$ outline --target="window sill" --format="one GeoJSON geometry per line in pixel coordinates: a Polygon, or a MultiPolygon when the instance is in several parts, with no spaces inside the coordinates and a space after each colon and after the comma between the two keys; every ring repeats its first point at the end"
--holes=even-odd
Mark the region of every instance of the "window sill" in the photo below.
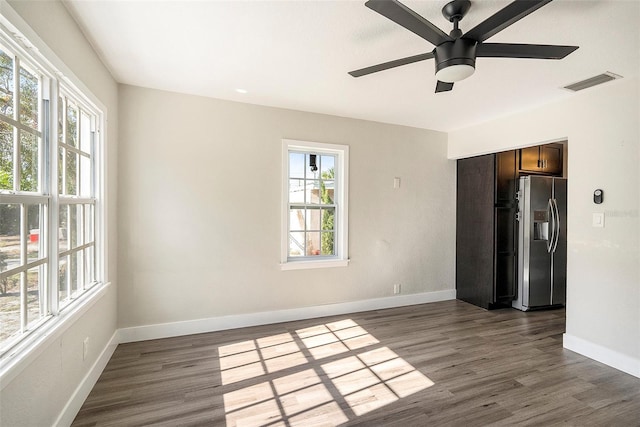
{"type": "Polygon", "coordinates": [[[313,269],[320,268],[347,267],[349,263],[349,259],[333,259],[329,260],[325,259],[324,260],[310,261],[292,261],[279,264],[282,271],[291,270],[313,269]]]}

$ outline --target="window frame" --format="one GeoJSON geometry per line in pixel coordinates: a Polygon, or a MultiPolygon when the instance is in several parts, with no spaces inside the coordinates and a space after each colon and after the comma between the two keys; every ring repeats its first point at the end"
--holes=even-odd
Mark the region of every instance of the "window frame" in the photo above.
{"type": "MultiPolygon", "coordinates": [[[[27,70],[37,72],[40,81],[38,99],[38,129],[36,134],[39,139],[38,178],[38,191],[22,191],[17,183],[12,190],[5,189],[0,192],[0,203],[25,205],[21,212],[29,205],[42,204],[45,215],[40,217],[41,227],[39,239],[43,244],[43,252],[37,261],[21,265],[20,269],[31,269],[33,264],[46,266],[39,296],[40,304],[44,304],[44,314],[25,330],[22,324],[20,335],[6,340],[0,352],[0,379],[8,381],[43,351],[44,347],[68,328],[104,294],[109,286],[107,264],[105,181],[106,175],[105,139],[103,128],[106,122],[106,108],[66,66],[12,10],[7,9],[0,17],[0,43],[6,51],[19,59],[19,63],[27,64],[27,70]],[[72,99],[92,120],[90,137],[91,141],[91,175],[90,180],[91,194],[64,196],[58,190],[58,162],[59,143],[58,136],[58,98],[63,94],[72,99]],[[65,204],[91,207],[92,221],[81,224],[84,231],[90,223],[92,241],[67,252],[79,252],[91,247],[93,261],[90,272],[95,279],[92,283],[81,283],[82,291],[73,296],[68,303],[58,305],[59,287],[57,273],[60,263],[60,252],[58,234],[58,209],[65,204]]],[[[20,225],[20,240],[28,239],[28,230],[25,236],[25,225],[20,225]]],[[[79,166],[75,173],[78,179],[82,179],[79,166]]],[[[3,121],[15,126],[7,117],[3,115],[3,121]]],[[[87,278],[87,270],[83,270],[84,277],[87,278]]],[[[82,151],[79,140],[78,151],[82,151]]],[[[23,251],[25,245],[24,241],[21,245],[23,251]]],[[[14,165],[14,182],[16,174],[14,165]]]]}
{"type": "Polygon", "coordinates": [[[282,213],[281,236],[281,261],[280,266],[282,270],[292,270],[316,268],[343,267],[347,266],[349,262],[348,253],[348,185],[349,145],[344,145],[295,140],[282,139],[282,213]],[[290,230],[289,223],[290,216],[289,189],[289,152],[335,156],[334,203],[335,207],[334,226],[334,235],[335,255],[327,256],[313,256],[289,257],[289,234],[290,230]]]}

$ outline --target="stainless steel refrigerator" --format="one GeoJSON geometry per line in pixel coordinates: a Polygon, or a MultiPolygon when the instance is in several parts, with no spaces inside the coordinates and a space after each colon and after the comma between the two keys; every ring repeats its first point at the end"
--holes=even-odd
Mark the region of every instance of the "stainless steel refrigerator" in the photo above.
{"type": "Polygon", "coordinates": [[[567,250],[566,241],[567,219],[567,181],[563,178],[536,176],[525,176],[519,178],[518,197],[518,277],[517,298],[511,303],[514,308],[525,311],[533,309],[564,305],[566,300],[566,258],[567,250]]]}

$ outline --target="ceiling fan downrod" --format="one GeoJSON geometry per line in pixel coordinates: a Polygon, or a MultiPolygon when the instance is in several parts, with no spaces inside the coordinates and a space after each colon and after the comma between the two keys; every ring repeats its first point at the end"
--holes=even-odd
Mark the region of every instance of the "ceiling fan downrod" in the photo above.
{"type": "Polygon", "coordinates": [[[450,34],[452,38],[456,39],[461,37],[463,33],[459,28],[459,21],[461,21],[467,13],[471,6],[471,2],[468,0],[455,0],[446,4],[442,9],[442,13],[444,17],[448,20],[453,23],[454,27],[450,34]]]}

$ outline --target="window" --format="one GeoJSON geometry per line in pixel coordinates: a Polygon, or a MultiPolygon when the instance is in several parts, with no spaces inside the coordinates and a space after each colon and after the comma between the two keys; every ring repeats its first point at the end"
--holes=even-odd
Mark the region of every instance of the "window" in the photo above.
{"type": "Polygon", "coordinates": [[[99,132],[102,112],[64,78],[35,50],[25,49],[23,43],[0,29],[0,358],[16,354],[33,338],[60,319],[64,313],[83,300],[82,296],[102,281],[99,259],[103,252],[99,240],[99,168],[98,157],[99,132]]]}
{"type": "Polygon", "coordinates": [[[348,146],[288,140],[283,140],[283,222],[282,269],[314,268],[346,265],[348,261],[347,228],[348,146]]]}
{"type": "Polygon", "coordinates": [[[95,284],[95,222],[94,157],[94,146],[97,117],[80,105],[67,93],[62,90],[58,100],[58,174],[57,178],[58,196],[58,302],[61,307],[70,303],[74,297],[95,284]]]}

